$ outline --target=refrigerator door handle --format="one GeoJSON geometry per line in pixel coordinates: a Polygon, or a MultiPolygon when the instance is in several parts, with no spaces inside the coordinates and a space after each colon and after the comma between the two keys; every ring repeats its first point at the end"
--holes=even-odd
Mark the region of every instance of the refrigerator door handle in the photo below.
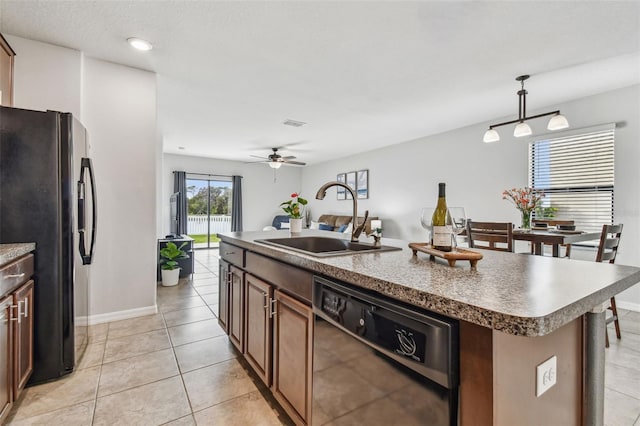
{"type": "Polygon", "coordinates": [[[92,264],[96,235],[96,224],[97,220],[96,203],[95,182],[93,169],[91,159],[87,158],[81,158],[81,165],[80,180],[78,183],[78,220],[79,246],[80,254],[84,265],[92,264]],[[91,188],[92,219],[91,226],[91,241],[89,247],[89,253],[86,252],[85,237],[85,171],[87,171],[91,188]]]}

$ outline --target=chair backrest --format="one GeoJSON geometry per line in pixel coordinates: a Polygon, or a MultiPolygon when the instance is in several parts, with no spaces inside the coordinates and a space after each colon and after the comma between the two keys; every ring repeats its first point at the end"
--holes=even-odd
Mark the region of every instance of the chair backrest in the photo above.
{"type": "Polygon", "coordinates": [[[272,226],[277,229],[283,229],[282,224],[283,223],[289,223],[289,216],[287,215],[276,215],[273,220],[272,222],[272,226]]]}
{"type": "Polygon", "coordinates": [[[617,225],[603,225],[600,241],[596,258],[596,262],[602,262],[607,261],[613,264],[615,260],[623,226],[621,223],[617,225]]]}
{"type": "Polygon", "coordinates": [[[513,252],[513,224],[510,222],[480,222],[469,220],[467,222],[467,235],[470,248],[484,248],[492,250],[513,252]],[[487,244],[477,244],[479,241],[487,244]]]}

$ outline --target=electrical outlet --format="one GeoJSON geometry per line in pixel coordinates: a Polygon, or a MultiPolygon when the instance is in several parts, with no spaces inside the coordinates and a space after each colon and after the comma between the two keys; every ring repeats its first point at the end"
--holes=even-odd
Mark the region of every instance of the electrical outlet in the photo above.
{"type": "Polygon", "coordinates": [[[556,384],[557,372],[557,358],[555,355],[550,358],[544,362],[538,365],[536,371],[536,397],[540,396],[553,386],[556,384]]]}

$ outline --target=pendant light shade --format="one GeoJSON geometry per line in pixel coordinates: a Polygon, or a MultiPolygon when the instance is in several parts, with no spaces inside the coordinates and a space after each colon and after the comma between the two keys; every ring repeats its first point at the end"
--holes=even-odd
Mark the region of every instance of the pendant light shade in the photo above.
{"type": "Polygon", "coordinates": [[[483,142],[488,143],[496,142],[500,140],[500,137],[497,131],[492,129],[490,129],[485,132],[483,139],[483,142]]]}
{"type": "Polygon", "coordinates": [[[500,140],[500,136],[494,128],[517,123],[513,133],[514,137],[522,137],[532,135],[532,129],[525,121],[539,118],[547,116],[552,116],[547,126],[548,130],[561,130],[569,127],[568,119],[560,114],[560,110],[535,115],[527,117],[526,112],[526,96],[528,93],[524,88],[524,82],[531,77],[528,75],[520,75],[515,80],[521,83],[521,90],[517,91],[518,99],[518,118],[513,120],[490,125],[483,138],[483,142],[488,143],[495,142],[500,140]]]}
{"type": "Polygon", "coordinates": [[[513,133],[514,137],[521,137],[528,136],[532,134],[532,130],[529,125],[523,122],[520,122],[515,128],[513,133]]]}
{"type": "Polygon", "coordinates": [[[569,127],[569,125],[568,121],[565,116],[561,115],[562,114],[557,114],[551,118],[548,124],[547,129],[551,131],[564,129],[569,127]]]}
{"type": "Polygon", "coordinates": [[[269,166],[274,169],[279,169],[283,163],[275,161],[272,161],[268,163],[269,166]]]}

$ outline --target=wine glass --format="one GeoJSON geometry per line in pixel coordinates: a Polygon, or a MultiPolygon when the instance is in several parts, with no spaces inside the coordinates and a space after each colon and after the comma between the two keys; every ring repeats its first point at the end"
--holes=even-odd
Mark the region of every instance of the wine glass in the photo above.
{"type": "Polygon", "coordinates": [[[453,247],[457,249],[457,236],[463,232],[466,229],[467,221],[465,210],[463,207],[448,207],[448,214],[452,229],[453,234],[452,235],[453,247]]]}
{"type": "Polygon", "coordinates": [[[421,209],[421,214],[420,219],[422,227],[427,231],[427,243],[431,245],[432,227],[432,218],[435,208],[433,207],[426,207],[421,209]]]}

